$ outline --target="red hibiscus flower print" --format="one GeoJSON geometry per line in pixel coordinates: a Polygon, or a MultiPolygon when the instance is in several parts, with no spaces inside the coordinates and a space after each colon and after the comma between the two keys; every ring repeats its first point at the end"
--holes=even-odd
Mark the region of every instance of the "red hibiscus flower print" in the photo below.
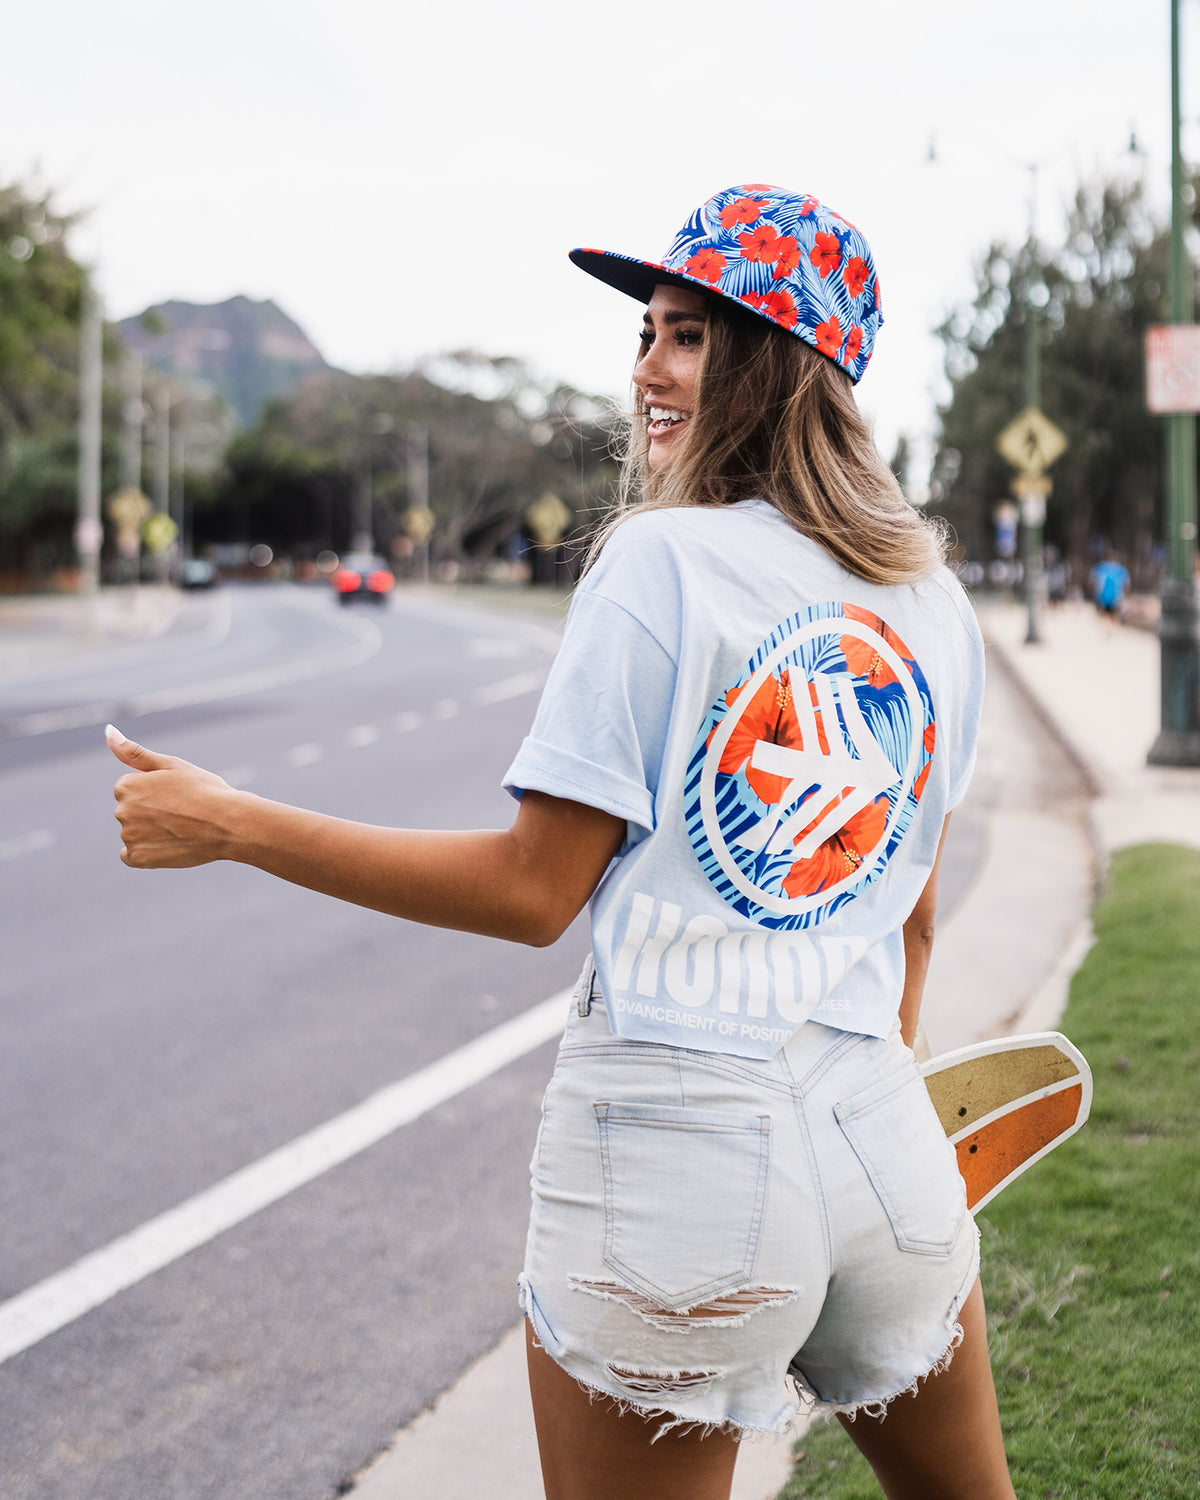
{"type": "Polygon", "coordinates": [[[859,869],[868,855],[877,847],[884,834],[889,808],[888,798],[884,795],[851,817],[837,833],[822,843],[810,858],[797,861],[783,880],[783,889],[790,898],[808,895],[836,885],[859,869]]]}
{"type": "Polygon", "coordinates": [[[880,307],[880,290],[878,276],[876,276],[874,282],[873,305],[875,310],[878,311],[880,307]]]}
{"type": "MultiPolygon", "coordinates": [[[[871,688],[880,688],[899,679],[874,646],[854,636],[841,636],[840,646],[850,671],[854,677],[866,677],[871,688]]],[[[855,605],[845,603],[842,608],[845,616],[866,624],[904,659],[911,663],[914,659],[909,649],[893,630],[876,615],[855,605]]]]}
{"type": "Polygon", "coordinates": [[[858,357],[861,350],[863,339],[863,329],[859,326],[853,326],[848,334],[842,361],[847,365],[852,364],[858,357]]]}
{"type": "Polygon", "coordinates": [[[780,238],[777,230],[771,224],[764,224],[751,231],[737,236],[743,255],[747,260],[774,263],[778,257],[778,242],[780,238]]]}
{"type": "Polygon", "coordinates": [[[732,201],[721,210],[720,219],[722,226],[728,230],[739,224],[753,224],[761,215],[769,200],[751,197],[744,197],[732,201]]]}
{"type": "MultiPolygon", "coordinates": [[[[744,768],[750,787],[763,802],[773,804],[780,800],[788,783],[785,778],[755,769],[749,765],[756,743],[765,741],[795,749],[804,748],[794,704],[789,670],[783,669],[779,676],[769,675],[757,690],[732,732],[720,759],[718,771],[727,775],[744,768]]],[[[726,704],[731,708],[742,689],[734,688],[725,695],[726,704]]],[[[828,745],[822,741],[822,749],[828,754],[828,745]]]]}
{"type": "Polygon", "coordinates": [[[781,289],[765,293],[753,293],[744,295],[741,300],[763,313],[785,328],[793,328],[797,320],[797,311],[795,302],[789,293],[781,289]]]}
{"type": "Polygon", "coordinates": [[[780,279],[788,276],[795,270],[800,258],[800,248],[798,242],[794,236],[780,236],[776,245],[777,257],[773,275],[774,279],[780,279]]]}
{"type": "Polygon", "coordinates": [[[842,345],[844,336],[838,319],[836,315],[827,321],[817,325],[814,331],[816,345],[820,352],[831,358],[836,358],[842,345]]]}
{"type": "Polygon", "coordinates": [[[869,268],[867,263],[862,257],[852,256],[843,269],[843,280],[851,296],[856,298],[861,294],[869,276],[869,268]]]}
{"type": "Polygon", "coordinates": [[[712,285],[716,285],[726,265],[726,257],[711,247],[707,247],[698,251],[690,257],[683,268],[688,274],[707,281],[712,285]]]}
{"type": "Polygon", "coordinates": [[[811,262],[818,270],[821,278],[825,279],[841,262],[841,247],[836,235],[826,231],[817,231],[814,244],[809,256],[811,262]]]}
{"type": "Polygon", "coordinates": [[[811,195],[806,195],[802,200],[799,206],[798,211],[801,216],[806,216],[813,212],[818,205],[818,200],[811,195]]]}
{"type": "MultiPolygon", "coordinates": [[[[923,793],[932,762],[928,759],[915,779],[912,794],[914,801],[919,801],[923,793]]],[[[932,758],[936,736],[935,722],[931,721],[926,727],[923,736],[923,746],[928,755],[932,758]]]]}

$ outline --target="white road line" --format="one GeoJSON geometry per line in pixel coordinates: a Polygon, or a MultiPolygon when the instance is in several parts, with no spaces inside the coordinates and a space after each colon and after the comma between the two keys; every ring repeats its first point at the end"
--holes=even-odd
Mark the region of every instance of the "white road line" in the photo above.
{"type": "Polygon", "coordinates": [[[525,643],[506,637],[480,637],[465,642],[465,648],[468,655],[479,660],[503,658],[511,658],[525,653],[529,649],[525,643]]]}
{"type": "Polygon", "coordinates": [[[335,671],[347,671],[376,655],[384,642],[381,630],[371,622],[338,620],[337,628],[355,637],[353,644],[341,650],[204,682],[192,683],[99,702],[36,712],[6,721],[2,738],[19,738],[97,724],[272,690],[304,681],[335,671]]]}
{"type": "Polygon", "coordinates": [[[422,713],[415,711],[405,711],[395,714],[392,721],[397,732],[405,733],[414,731],[422,726],[424,722],[424,717],[422,713]]]}
{"type": "Polygon", "coordinates": [[[286,757],[289,765],[296,768],[300,768],[313,764],[321,759],[324,754],[323,746],[312,741],[292,747],[288,752],[286,757]]]}
{"type": "Polygon", "coordinates": [[[17,837],[0,841],[0,861],[9,860],[50,848],[56,841],[56,835],[50,830],[38,829],[17,837]]]}
{"type": "Polygon", "coordinates": [[[571,990],[564,990],[404,1079],[382,1089],[354,1107],[106,1245],[0,1305],[0,1363],[35,1344],[120,1293],[367,1148],[556,1036],[561,1031],[571,990]]]}
{"type": "Polygon", "coordinates": [[[12,738],[26,737],[55,731],[104,723],[113,715],[115,706],[112,701],[102,702],[41,711],[19,717],[9,722],[8,733],[12,738]]]}
{"type": "Polygon", "coordinates": [[[380,729],[374,724],[363,724],[349,729],[345,735],[345,743],[351,748],[364,748],[378,741],[380,737],[380,729]]]}
{"type": "Polygon", "coordinates": [[[545,673],[533,670],[478,688],[472,695],[473,702],[478,706],[487,706],[539,690],[545,679],[545,673]]]}
{"type": "Polygon", "coordinates": [[[233,787],[241,788],[250,784],[255,778],[257,774],[257,768],[251,765],[238,765],[219,773],[223,780],[233,787]]]}
{"type": "Polygon", "coordinates": [[[460,713],[461,705],[458,700],[447,698],[436,701],[431,707],[431,717],[436,720],[444,721],[455,717],[460,713]]]}

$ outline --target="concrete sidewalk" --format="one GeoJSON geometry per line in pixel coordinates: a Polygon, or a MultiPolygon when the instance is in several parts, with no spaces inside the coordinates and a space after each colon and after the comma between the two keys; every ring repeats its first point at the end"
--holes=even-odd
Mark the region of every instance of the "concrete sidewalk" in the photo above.
{"type": "Polygon", "coordinates": [[[986,638],[1001,655],[1045,723],[1057,734],[1090,782],[1094,797],[1090,813],[1092,833],[1102,854],[1137,843],[1158,841],[1200,847],[1200,768],[1148,767],[1145,759],[1160,727],[1160,646],[1156,635],[1141,629],[1115,625],[1086,604],[1065,604],[1046,612],[1040,626],[1041,644],[1025,646],[1026,619],[1023,607],[985,603],[978,612],[986,638]]]}
{"type": "MultiPolygon", "coordinates": [[[[989,645],[990,681],[975,801],[987,819],[986,854],[965,897],[939,931],[925,1004],[928,1031],[937,1053],[991,1035],[1053,1028],[1063,1010],[1070,978],[1090,943],[1089,912],[1097,880],[1110,850],[1141,841],[1162,840],[1200,845],[1200,769],[1161,770],[1145,767],[1145,755],[1158,730],[1159,645],[1149,632],[1110,625],[1086,605],[1064,606],[1046,615],[1041,645],[1025,647],[1026,612],[1013,604],[984,602],[978,612],[989,645]],[[1039,735],[1032,716],[1050,735],[1039,735]]],[[[536,1500],[542,1492],[524,1371],[523,1330],[516,1326],[497,1348],[477,1362],[439,1402],[398,1435],[392,1448],[363,1473],[353,1493],[360,1500],[478,1500],[536,1500]]],[[[791,1442],[743,1445],[735,1481],[734,1500],[772,1500],[789,1476],[791,1442]]]]}

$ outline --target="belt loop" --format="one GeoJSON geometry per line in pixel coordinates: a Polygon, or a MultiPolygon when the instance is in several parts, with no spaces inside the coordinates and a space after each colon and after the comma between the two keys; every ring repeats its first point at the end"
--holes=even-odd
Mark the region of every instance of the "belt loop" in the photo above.
{"type": "Polygon", "coordinates": [[[575,996],[578,1015],[582,1018],[588,1017],[591,1009],[595,976],[595,967],[590,951],[584,964],[576,989],[575,996]]]}

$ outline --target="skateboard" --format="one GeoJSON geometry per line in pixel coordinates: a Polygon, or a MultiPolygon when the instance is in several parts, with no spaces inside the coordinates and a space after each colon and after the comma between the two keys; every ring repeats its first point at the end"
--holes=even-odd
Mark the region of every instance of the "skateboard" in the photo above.
{"type": "Polygon", "coordinates": [[[936,1056],[920,1066],[926,1086],[947,1137],[955,1149],[960,1170],[966,1185],[968,1206],[973,1213],[984,1207],[1009,1183],[1079,1129],[1088,1118],[1092,1096],[1092,1074],[1084,1057],[1068,1039],[1055,1031],[996,1039],[936,1056]]]}

